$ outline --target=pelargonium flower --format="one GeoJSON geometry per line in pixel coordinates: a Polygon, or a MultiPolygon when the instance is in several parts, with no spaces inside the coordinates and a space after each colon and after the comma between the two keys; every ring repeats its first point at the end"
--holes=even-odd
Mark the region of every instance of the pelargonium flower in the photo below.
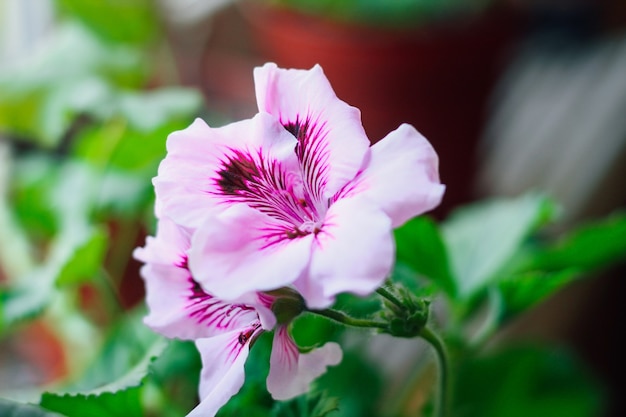
{"type": "Polygon", "coordinates": [[[276,400],[290,399],[307,391],[310,383],[324,372],[327,366],[339,364],[342,354],[337,343],[330,342],[303,355],[288,332],[289,318],[276,322],[272,309],[281,296],[266,294],[255,294],[244,303],[233,304],[223,301],[204,291],[188,269],[187,256],[190,245],[191,231],[181,228],[167,218],[160,218],[156,237],[147,237],[146,246],[135,250],[135,257],[146,264],[140,270],[146,285],[149,313],[143,321],[150,327],[168,337],[194,341],[201,355],[203,365],[199,387],[200,404],[187,416],[212,417],[244,383],[244,364],[248,356],[250,347],[262,332],[274,329],[274,337],[267,383],[268,390],[276,400]]]}
{"type": "Polygon", "coordinates": [[[259,114],[251,119],[212,129],[198,118],[189,128],[171,134],[167,143],[168,152],[155,179],[157,216],[169,216],[178,224],[195,230],[189,252],[189,265],[194,277],[204,289],[222,300],[236,301],[255,293],[285,287],[296,288],[310,308],[325,308],[332,304],[337,294],[345,292],[366,296],[381,285],[391,270],[394,259],[393,228],[439,204],[444,190],[438,178],[438,157],[428,141],[411,126],[404,124],[371,147],[361,124],[359,110],[338,99],[319,65],[307,70],[284,70],[271,63],[255,69],[254,74],[259,114]]]}

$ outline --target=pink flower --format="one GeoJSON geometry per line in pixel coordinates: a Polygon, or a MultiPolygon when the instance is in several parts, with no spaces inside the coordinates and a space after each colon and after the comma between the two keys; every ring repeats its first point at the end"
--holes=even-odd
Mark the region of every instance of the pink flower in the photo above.
{"type": "Polygon", "coordinates": [[[189,265],[195,279],[205,289],[221,299],[235,302],[258,292],[289,286],[301,293],[310,308],[325,308],[333,303],[337,294],[345,292],[366,296],[381,285],[391,270],[394,260],[393,228],[439,204],[444,191],[438,177],[438,158],[428,141],[411,126],[404,124],[371,147],[361,124],[359,110],[338,99],[319,65],[307,71],[278,69],[274,63],[254,70],[257,100],[260,113],[251,119],[212,129],[199,119],[185,130],[172,133],[167,142],[168,153],[155,180],[157,217],[169,216],[179,225],[195,230],[189,252],[189,265]]]}
{"type": "Polygon", "coordinates": [[[148,326],[167,337],[194,340],[201,355],[203,365],[199,389],[200,403],[188,416],[212,417],[241,387],[244,381],[244,365],[251,346],[261,333],[275,328],[267,386],[274,399],[281,400],[291,398],[307,391],[310,383],[325,372],[327,366],[339,364],[342,355],[338,344],[330,342],[306,354],[300,354],[299,350],[288,331],[289,322],[277,324],[271,309],[276,300],[274,296],[259,293],[249,297],[246,303],[233,304],[222,301],[203,290],[189,270],[187,264],[187,254],[190,244],[190,231],[176,225],[167,218],[160,218],[156,237],[148,237],[145,247],[136,249],[134,254],[136,258],[145,263],[141,271],[146,285],[149,313],[143,320],[148,326]]]}

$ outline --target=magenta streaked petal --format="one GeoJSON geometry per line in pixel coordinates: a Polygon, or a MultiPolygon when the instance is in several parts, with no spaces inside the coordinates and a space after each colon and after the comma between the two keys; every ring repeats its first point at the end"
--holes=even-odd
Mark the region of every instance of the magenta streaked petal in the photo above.
{"type": "Polygon", "coordinates": [[[292,398],[308,391],[310,384],[318,377],[325,373],[328,366],[338,365],[342,358],[342,353],[338,344],[330,342],[305,354],[300,353],[297,346],[289,334],[286,326],[279,326],[275,331],[270,362],[270,370],[267,380],[267,387],[273,398],[277,400],[284,400],[292,398]]]}
{"type": "MultiPolygon", "coordinates": [[[[248,326],[253,322],[258,321],[258,316],[254,307],[240,303],[234,304],[226,303],[206,293],[192,277],[187,265],[187,251],[190,244],[188,231],[174,224],[169,218],[162,218],[159,222],[156,237],[148,237],[145,247],[136,249],[134,254],[136,258],[146,263],[140,271],[145,282],[146,292],[146,301],[149,311],[143,322],[152,329],[170,338],[191,339],[209,336],[248,326]]],[[[260,296],[255,294],[255,301],[260,296]]]]}
{"type": "Polygon", "coordinates": [[[189,255],[190,268],[195,278],[207,291],[224,300],[236,300],[240,297],[251,292],[271,290],[291,284],[307,266],[310,258],[312,235],[294,235],[292,225],[282,223],[244,204],[236,204],[206,221],[198,230],[192,240],[192,245],[189,255]]]}
{"type": "Polygon", "coordinates": [[[148,313],[144,319],[144,323],[155,331],[168,337],[189,340],[210,335],[209,329],[195,320],[191,320],[187,309],[189,305],[187,279],[189,274],[178,268],[159,265],[146,265],[141,268],[141,273],[146,285],[146,301],[148,308],[148,313]]]}
{"type": "Polygon", "coordinates": [[[264,330],[272,330],[276,324],[276,318],[271,309],[273,303],[276,298],[266,293],[258,292],[250,292],[252,293],[245,294],[237,298],[237,302],[253,308],[256,312],[259,322],[260,320],[261,325],[264,330]]]}
{"type": "MultiPolygon", "coordinates": [[[[221,203],[222,208],[228,205],[242,203],[281,222],[298,225],[306,221],[308,214],[302,204],[300,194],[302,180],[298,172],[294,172],[293,163],[295,157],[292,153],[290,158],[286,158],[282,160],[272,159],[272,154],[264,155],[264,150],[238,150],[234,149],[229,151],[222,157],[221,166],[215,176],[214,181],[217,186],[213,194],[221,203]]],[[[289,151],[294,151],[292,146],[289,151]]]]}
{"type": "Polygon", "coordinates": [[[249,353],[250,344],[262,331],[259,324],[239,331],[235,331],[212,337],[197,340],[196,345],[201,356],[202,366],[199,388],[200,404],[189,413],[187,417],[212,417],[234,395],[238,392],[243,384],[245,376],[244,365],[249,353]]]}
{"type": "MultiPolygon", "coordinates": [[[[160,165],[158,175],[153,181],[156,193],[156,209],[157,217],[170,216],[176,223],[196,229],[212,209],[229,199],[230,195],[224,193],[223,175],[219,172],[225,172],[225,165],[236,153],[261,155],[272,169],[280,160],[280,167],[286,172],[297,172],[297,160],[293,154],[296,142],[272,116],[265,114],[257,114],[254,118],[229,124],[223,127],[213,128],[198,120],[187,129],[170,134],[167,143],[168,154],[160,165]]],[[[231,172],[233,176],[242,172],[231,172]]]]}
{"type": "Polygon", "coordinates": [[[156,237],[147,237],[145,247],[135,249],[134,254],[135,258],[145,263],[140,272],[145,284],[148,313],[144,320],[145,324],[154,330],[168,337],[184,339],[191,339],[208,336],[210,332],[207,327],[190,318],[188,309],[190,305],[191,288],[189,283],[190,273],[186,267],[186,251],[189,246],[190,237],[186,230],[177,226],[168,218],[163,218],[159,223],[156,237]]]}
{"type": "Polygon", "coordinates": [[[310,308],[325,308],[333,304],[336,294],[348,292],[360,295],[368,295],[382,284],[390,272],[394,261],[394,244],[390,218],[370,200],[353,198],[341,200],[332,205],[328,212],[321,232],[317,234],[314,241],[309,273],[297,280],[294,285],[302,295],[310,308]]]}
{"type": "Polygon", "coordinates": [[[280,120],[281,124],[297,138],[299,143],[296,153],[301,164],[303,178],[310,196],[319,203],[330,197],[354,177],[362,166],[363,158],[370,144],[361,123],[360,111],[337,98],[321,67],[317,65],[310,70],[281,69],[271,62],[254,69],[255,87],[258,107],[261,112],[268,112],[280,120]]]}
{"type": "Polygon", "coordinates": [[[196,281],[190,278],[189,285],[190,289],[188,299],[185,307],[188,317],[200,325],[207,328],[207,335],[212,335],[248,326],[252,323],[258,321],[259,317],[256,308],[247,304],[237,303],[228,303],[220,300],[206,293],[196,281]]]}
{"type": "Polygon", "coordinates": [[[378,203],[392,220],[392,227],[397,227],[413,217],[435,208],[441,201],[445,188],[440,182],[438,171],[438,157],[431,145],[414,127],[404,124],[371,147],[371,154],[367,166],[354,182],[350,184],[334,198],[338,199],[356,197],[365,197],[378,203]]]}

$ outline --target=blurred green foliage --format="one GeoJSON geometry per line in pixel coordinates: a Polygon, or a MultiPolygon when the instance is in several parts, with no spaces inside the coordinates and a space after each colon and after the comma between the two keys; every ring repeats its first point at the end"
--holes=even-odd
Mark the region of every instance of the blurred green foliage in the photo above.
{"type": "MultiPolygon", "coordinates": [[[[153,193],[151,181],[164,154],[167,134],[187,126],[203,109],[200,93],[165,82],[154,55],[162,44],[160,24],[152,2],[58,0],[60,28],[25,62],[0,74],[0,343],[33,322],[42,321],[57,335],[70,371],[66,379],[44,387],[37,387],[30,403],[0,399],[0,415],[29,417],[150,416],[178,417],[190,411],[196,405],[200,360],[192,342],[165,341],[142,325],[142,302],[128,298],[127,279],[138,279],[130,253],[153,228],[153,193]]],[[[446,320],[430,318],[450,346],[454,365],[454,417],[567,415],[577,417],[595,417],[603,402],[602,388],[571,353],[544,346],[500,346],[484,349],[503,326],[573,281],[626,260],[626,214],[620,212],[555,237],[544,229],[559,214],[553,202],[536,192],[511,199],[492,199],[461,208],[440,224],[425,216],[415,218],[396,230],[397,261],[391,280],[421,298],[441,304],[446,320]]],[[[407,398],[389,391],[390,380],[361,346],[344,346],[344,360],[315,382],[312,392],[285,403],[273,401],[265,389],[272,335],[265,334],[255,342],[246,365],[246,381],[240,392],[221,410],[219,416],[403,417],[406,404],[390,404],[407,398]]],[[[291,325],[295,339],[303,348],[350,340],[356,330],[347,329],[318,316],[303,314],[291,325]]],[[[361,298],[346,294],[339,297],[335,307],[355,317],[370,318],[383,306],[377,296],[361,298]]],[[[413,365],[415,379],[404,384],[406,392],[418,397],[431,395],[421,389],[428,367],[422,362],[413,365]]],[[[375,13],[380,4],[371,3],[369,13],[375,13]]]]}
{"type": "Polygon", "coordinates": [[[475,358],[464,362],[459,366],[456,376],[456,400],[453,415],[460,417],[480,416],[485,417],[513,417],[534,416],[539,417],[564,416],[579,417],[600,415],[603,405],[602,393],[596,381],[577,361],[569,352],[556,349],[539,348],[535,346],[516,346],[501,351],[493,355],[475,358]]]}

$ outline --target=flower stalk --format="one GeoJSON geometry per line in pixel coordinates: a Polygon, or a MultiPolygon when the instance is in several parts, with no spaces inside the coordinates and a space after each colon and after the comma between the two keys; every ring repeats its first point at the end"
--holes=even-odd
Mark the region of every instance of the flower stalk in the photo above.
{"type": "Polygon", "coordinates": [[[437,417],[447,417],[449,414],[450,395],[449,366],[449,361],[446,347],[442,339],[437,334],[427,327],[424,326],[419,336],[428,342],[434,349],[438,359],[439,369],[439,390],[437,394],[437,401],[434,415],[437,417]]]}
{"type": "Polygon", "coordinates": [[[449,413],[450,396],[449,377],[449,361],[446,347],[441,337],[427,326],[429,302],[425,300],[416,298],[413,294],[400,288],[389,287],[391,288],[380,287],[375,291],[384,299],[387,310],[382,312],[381,316],[385,321],[354,318],[340,311],[330,309],[318,310],[306,310],[312,313],[328,318],[336,322],[352,327],[376,329],[393,336],[409,338],[420,337],[429,343],[434,350],[437,357],[439,372],[439,384],[434,416],[439,417],[447,417],[449,413]]]}
{"type": "Polygon", "coordinates": [[[372,320],[364,319],[360,319],[352,317],[342,312],[335,310],[330,309],[318,310],[312,309],[314,310],[306,310],[309,312],[321,316],[325,317],[334,321],[348,326],[360,328],[368,328],[379,329],[384,330],[388,328],[388,323],[372,320]]]}
{"type": "Polygon", "coordinates": [[[392,292],[388,290],[384,287],[380,287],[375,291],[381,296],[388,301],[401,309],[404,309],[404,305],[392,292]]]}

